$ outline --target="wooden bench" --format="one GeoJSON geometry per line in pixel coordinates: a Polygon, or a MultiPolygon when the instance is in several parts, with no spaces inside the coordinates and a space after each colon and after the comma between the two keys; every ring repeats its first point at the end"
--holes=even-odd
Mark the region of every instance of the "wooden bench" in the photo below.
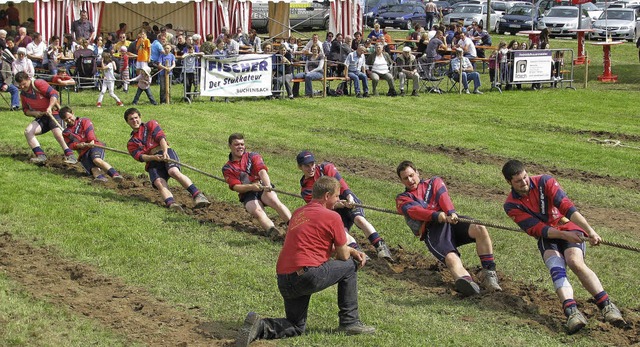
{"type": "Polygon", "coordinates": [[[482,64],[482,72],[485,73],[485,66],[488,66],[489,60],[490,59],[486,57],[484,58],[471,58],[470,61],[471,62],[474,64],[477,62],[481,62],[482,64]]]}
{"type": "MultiPolygon", "coordinates": [[[[344,77],[326,76],[326,63],[325,66],[325,72],[324,77],[315,81],[321,81],[323,86],[322,94],[324,98],[325,96],[326,98],[326,94],[327,86],[333,81],[345,81],[347,77],[344,77]]],[[[291,80],[294,83],[304,83],[306,79],[302,78],[295,78],[291,80]]]]}

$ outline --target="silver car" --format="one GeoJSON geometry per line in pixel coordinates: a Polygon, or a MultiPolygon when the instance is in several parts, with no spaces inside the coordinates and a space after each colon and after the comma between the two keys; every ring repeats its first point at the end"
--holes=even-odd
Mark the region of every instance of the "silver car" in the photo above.
{"type": "Polygon", "coordinates": [[[586,11],[584,9],[581,14],[577,6],[557,6],[551,8],[548,13],[538,22],[538,28],[541,30],[547,28],[549,31],[550,37],[563,36],[575,37],[577,36],[576,32],[570,30],[579,28],[584,29],[591,29],[591,19],[586,11]],[[580,22],[580,26],[578,26],[579,20],[580,22]]]}
{"type": "Polygon", "coordinates": [[[626,39],[630,41],[635,41],[640,33],[640,24],[637,10],[632,8],[609,8],[594,22],[592,28],[595,30],[592,34],[592,39],[604,39],[608,36],[612,38],[621,39],[626,39]]]}
{"type": "Polygon", "coordinates": [[[467,4],[461,5],[451,13],[444,16],[441,24],[448,25],[454,23],[460,23],[466,26],[468,26],[475,22],[482,25],[487,31],[492,31],[495,29],[498,17],[493,9],[489,9],[491,14],[491,22],[488,26],[485,23],[487,15],[487,3],[482,4],[467,4]]]}

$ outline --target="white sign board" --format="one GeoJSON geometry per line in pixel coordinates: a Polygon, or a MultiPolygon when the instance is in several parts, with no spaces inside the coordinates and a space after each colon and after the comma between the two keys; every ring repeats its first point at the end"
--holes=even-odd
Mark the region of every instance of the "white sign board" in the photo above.
{"type": "Polygon", "coordinates": [[[272,74],[272,56],[264,54],[242,54],[234,57],[222,58],[211,56],[206,56],[202,57],[200,87],[200,95],[207,96],[238,97],[253,96],[267,96],[271,95],[272,74]]]}
{"type": "Polygon", "coordinates": [[[548,81],[551,79],[552,61],[552,54],[550,50],[533,50],[529,51],[514,51],[513,72],[513,82],[548,81]]]}

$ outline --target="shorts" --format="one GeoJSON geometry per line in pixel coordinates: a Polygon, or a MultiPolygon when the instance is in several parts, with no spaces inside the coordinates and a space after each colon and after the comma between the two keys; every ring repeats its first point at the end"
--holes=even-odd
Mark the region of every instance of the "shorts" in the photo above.
{"type": "MultiPolygon", "coordinates": [[[[41,129],[41,134],[44,134],[48,132],[53,129],[58,128],[58,125],[51,118],[51,117],[45,115],[35,119],[36,122],[40,125],[41,129]]],[[[60,118],[58,114],[55,114],[54,117],[57,120],[58,124],[62,125],[63,123],[62,119],[60,118]]]]}
{"type": "MultiPolygon", "coordinates": [[[[256,192],[252,191],[250,192],[244,193],[239,195],[239,199],[242,204],[245,205],[250,201],[255,200],[261,201],[262,196],[264,191],[262,191],[256,192]]],[[[272,183],[271,186],[272,188],[276,188],[275,187],[272,183]]]]}
{"type": "MultiPolygon", "coordinates": [[[[149,173],[149,177],[152,184],[157,190],[159,188],[155,186],[155,179],[162,178],[166,181],[168,181],[170,177],[168,172],[170,168],[177,167],[180,171],[180,165],[175,163],[169,162],[151,161],[149,164],[146,171],[149,173]]],[[[168,151],[169,158],[179,162],[179,158],[176,152],[170,147],[168,151]]],[[[155,155],[159,154],[163,154],[163,150],[161,150],[153,154],[155,155]]]]}
{"type": "Polygon", "coordinates": [[[136,61],[136,69],[139,70],[143,68],[144,67],[148,66],[150,65],[146,62],[140,61],[136,61]]]}
{"type": "Polygon", "coordinates": [[[100,148],[91,148],[83,155],[79,158],[82,166],[89,175],[91,175],[91,169],[97,166],[92,161],[97,158],[100,159],[104,159],[104,149],[100,148]]]}
{"type": "MultiPolygon", "coordinates": [[[[453,252],[460,255],[457,249],[460,246],[471,243],[475,243],[475,239],[470,237],[469,232],[470,223],[464,223],[460,222],[455,224],[431,222],[426,227],[427,231],[424,240],[425,243],[430,252],[440,261],[444,263],[444,259],[448,253],[453,252]]],[[[459,217],[470,218],[464,216],[459,217]]]]}
{"type": "Polygon", "coordinates": [[[586,246],[585,242],[577,243],[571,243],[565,240],[559,239],[551,239],[539,237],[538,242],[538,248],[544,260],[544,252],[547,250],[554,250],[564,255],[565,251],[570,248],[578,248],[582,250],[584,256],[586,252],[586,246]]]}
{"type": "MultiPolygon", "coordinates": [[[[360,216],[365,217],[364,209],[361,207],[354,207],[353,209],[343,208],[337,209],[335,210],[341,217],[344,227],[348,230],[350,230],[354,223],[355,217],[360,216]]],[[[352,195],[356,204],[363,204],[356,195],[352,193],[352,195]]]]}

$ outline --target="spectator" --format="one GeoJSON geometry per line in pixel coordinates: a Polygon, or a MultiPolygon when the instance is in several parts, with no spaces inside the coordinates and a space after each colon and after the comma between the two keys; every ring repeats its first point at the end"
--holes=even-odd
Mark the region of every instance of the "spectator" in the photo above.
{"type": "Polygon", "coordinates": [[[369,97],[369,91],[365,65],[365,55],[366,49],[364,45],[360,45],[357,50],[348,54],[344,62],[346,69],[345,76],[347,81],[352,80],[354,84],[355,94],[356,92],[356,98],[369,97]],[[362,90],[360,86],[360,81],[362,84],[362,90]],[[360,92],[363,91],[363,94],[360,92]]]}
{"type": "Polygon", "coordinates": [[[232,38],[241,44],[246,45],[250,45],[246,43],[248,40],[248,35],[245,33],[244,32],[242,27],[240,26],[238,27],[237,27],[236,31],[232,36],[232,38]]]}
{"type": "Polygon", "coordinates": [[[188,43],[185,48],[186,48],[186,52],[183,56],[183,65],[185,80],[185,93],[191,93],[193,87],[194,91],[197,89],[196,80],[197,71],[196,70],[198,67],[198,56],[203,54],[195,52],[194,46],[188,43]]]}
{"type": "Polygon", "coordinates": [[[3,50],[7,48],[6,43],[7,35],[7,31],[3,29],[0,29],[0,50],[5,51],[3,50]]]}
{"type": "Polygon", "coordinates": [[[214,52],[213,50],[213,55],[218,58],[223,58],[227,56],[227,51],[225,48],[225,43],[224,38],[218,38],[216,42],[214,52]]]}
{"type": "Polygon", "coordinates": [[[175,57],[171,52],[172,48],[170,44],[165,44],[163,53],[160,57],[158,64],[158,68],[160,71],[158,75],[158,78],[160,86],[160,104],[168,103],[167,95],[170,90],[169,90],[173,74],[173,70],[176,65],[176,61],[175,57]],[[167,80],[166,75],[169,75],[168,79],[167,80]]]}
{"type": "Polygon", "coordinates": [[[6,10],[6,12],[8,19],[8,23],[11,27],[13,29],[17,28],[20,24],[20,16],[19,11],[15,6],[14,2],[10,1],[6,3],[8,7],[6,10]]]}
{"type": "Polygon", "coordinates": [[[173,30],[169,31],[168,32],[168,28],[165,26],[164,26],[160,28],[160,32],[158,35],[158,36],[162,35],[166,38],[166,42],[168,43],[172,42],[175,36],[173,30]]]}
{"type": "Polygon", "coordinates": [[[214,50],[215,50],[214,35],[212,34],[207,34],[206,37],[206,41],[202,44],[201,48],[201,52],[205,54],[206,55],[212,55],[214,50]]]}
{"type": "Polygon", "coordinates": [[[16,54],[17,47],[15,45],[14,39],[13,39],[9,37],[6,40],[6,49],[8,49],[12,54],[16,54]]]}
{"type": "Polygon", "coordinates": [[[354,33],[354,38],[351,44],[351,47],[352,51],[356,51],[358,47],[364,43],[362,35],[362,33],[358,31],[354,33]]]}
{"type": "Polygon", "coordinates": [[[115,88],[115,72],[117,68],[116,63],[112,59],[111,54],[107,52],[103,52],[101,66],[97,68],[103,71],[104,77],[102,83],[102,87],[100,92],[98,98],[96,106],[99,108],[102,106],[102,102],[104,94],[108,91],[110,96],[115,100],[118,106],[124,106],[122,102],[114,92],[115,88]]]}
{"type": "MultiPolygon", "coordinates": [[[[123,22],[124,23],[119,23],[119,28],[116,32],[116,36],[117,38],[121,38],[121,35],[125,35],[125,39],[126,41],[127,28],[127,24],[123,22]]],[[[117,51],[119,48],[114,49],[117,51]]]]}
{"type": "Polygon", "coordinates": [[[63,56],[61,51],[60,42],[60,38],[54,34],[49,40],[49,46],[46,53],[47,54],[48,68],[51,74],[52,75],[56,75],[60,64],[60,61],[63,56]]]}
{"type": "MultiPolygon", "coordinates": [[[[311,47],[311,55],[307,57],[305,65],[305,71],[294,76],[295,79],[305,79],[305,96],[309,97],[313,97],[313,87],[312,80],[319,80],[323,78],[323,70],[325,62],[325,56],[319,51],[321,50],[319,46],[315,45],[311,47]]],[[[296,98],[299,94],[299,82],[294,82],[293,93],[296,98]]]]}
{"type": "MultiPolygon", "coordinates": [[[[322,49],[323,44],[320,40],[319,42],[319,38],[318,34],[313,34],[311,40],[305,45],[303,49],[302,48],[303,53],[307,54],[311,51],[311,47],[315,45],[316,45],[322,49]]],[[[298,48],[300,45],[301,44],[298,44],[298,48]]]]}
{"type": "Polygon", "coordinates": [[[343,75],[344,65],[340,63],[344,62],[348,54],[351,53],[351,49],[350,45],[345,42],[342,34],[338,33],[332,43],[329,56],[329,60],[336,65],[331,67],[334,72],[336,76],[343,75]]]}
{"type": "Polygon", "coordinates": [[[164,51],[164,47],[168,42],[166,37],[166,33],[162,33],[158,35],[156,40],[151,44],[150,51],[150,66],[153,68],[157,68],[157,64],[160,62],[160,58],[164,51]]]}
{"type": "Polygon", "coordinates": [[[28,44],[32,43],[32,39],[31,37],[27,35],[27,31],[26,27],[20,27],[18,30],[18,36],[16,36],[14,40],[15,46],[19,47],[23,47],[26,48],[28,44]]]}
{"type": "Polygon", "coordinates": [[[252,29],[246,39],[244,44],[251,47],[252,52],[262,53],[261,39],[258,37],[256,29],[252,29]]]}
{"type": "Polygon", "coordinates": [[[287,51],[291,52],[292,54],[298,50],[297,39],[292,35],[291,35],[286,42],[283,43],[287,51]]]}
{"type": "Polygon", "coordinates": [[[276,90],[280,90],[282,87],[282,82],[284,82],[285,90],[289,99],[293,99],[294,97],[291,83],[293,78],[293,58],[292,53],[288,51],[284,45],[280,45],[278,48],[278,52],[273,56],[275,57],[274,78],[276,86],[275,87],[276,90]]]}
{"type": "Polygon", "coordinates": [[[419,64],[422,64],[423,68],[422,71],[424,71],[427,79],[433,80],[435,77],[433,73],[433,70],[435,66],[435,62],[442,59],[442,56],[438,52],[438,50],[446,50],[446,45],[444,42],[445,39],[442,31],[438,30],[435,37],[430,40],[426,47],[424,56],[419,59],[419,64]]]}
{"type": "Polygon", "coordinates": [[[379,23],[375,23],[374,26],[373,30],[370,32],[367,38],[372,40],[372,41],[376,42],[379,40],[383,40],[384,34],[381,28],[379,23]]]}
{"type": "Polygon", "coordinates": [[[372,79],[373,95],[378,97],[377,86],[380,79],[381,78],[388,82],[389,89],[387,95],[388,96],[396,97],[397,95],[394,85],[393,75],[391,73],[393,65],[393,61],[387,52],[384,52],[383,47],[384,43],[380,42],[375,44],[375,53],[367,55],[366,62],[367,68],[369,72],[369,77],[372,79]]]}
{"type": "MultiPolygon", "coordinates": [[[[492,39],[489,33],[485,30],[484,30],[482,25],[476,23],[475,27],[475,31],[473,39],[476,45],[481,46],[492,46],[492,39]]],[[[485,58],[485,53],[484,49],[477,49],[477,58],[485,58]]]]}
{"type": "Polygon", "coordinates": [[[332,45],[332,43],[334,39],[334,34],[331,32],[327,32],[325,41],[321,44],[322,49],[322,53],[323,53],[325,57],[330,57],[330,53],[332,45]]]}
{"type": "Polygon", "coordinates": [[[121,52],[122,54],[121,47],[126,47],[128,52],[128,47],[130,46],[131,42],[127,40],[126,34],[123,33],[118,36],[119,40],[114,45],[114,57],[118,57],[118,58],[122,57],[121,52]]]}
{"type": "Polygon", "coordinates": [[[425,27],[429,29],[433,27],[434,23],[434,20],[437,14],[438,10],[437,5],[432,1],[434,0],[429,0],[425,6],[426,20],[426,22],[425,27]]]}
{"type": "Polygon", "coordinates": [[[77,41],[81,38],[85,39],[89,42],[95,41],[95,29],[92,23],[88,18],[88,14],[86,10],[81,10],[80,14],[80,18],[72,23],[71,28],[71,32],[74,36],[75,40],[77,41]]]}
{"type": "MultiPolygon", "coordinates": [[[[20,107],[20,100],[19,91],[17,87],[11,82],[12,78],[8,79],[5,79],[5,74],[0,72],[0,92],[7,92],[11,95],[10,111],[17,111],[20,107]]],[[[5,61],[0,58],[0,66],[3,72],[5,71],[5,65],[9,64],[5,61]]]]}
{"type": "Polygon", "coordinates": [[[236,56],[239,54],[240,48],[239,44],[236,40],[232,39],[229,35],[225,35],[224,37],[224,41],[226,46],[226,56],[236,56]]]}
{"type": "Polygon", "coordinates": [[[31,78],[33,78],[35,74],[35,70],[32,61],[28,58],[26,54],[26,50],[23,46],[17,49],[16,59],[12,62],[12,72],[14,76],[19,72],[24,72],[31,78]]]}
{"type": "Polygon", "coordinates": [[[72,86],[76,84],[75,80],[70,76],[68,75],[64,69],[59,69],[52,79],[52,84],[66,86],[72,86]]]}
{"type": "Polygon", "coordinates": [[[420,77],[418,71],[418,67],[416,59],[413,54],[410,47],[404,47],[401,54],[396,58],[396,65],[398,72],[400,88],[400,96],[405,96],[405,79],[408,78],[413,81],[413,88],[411,96],[418,96],[420,77]]]}
{"type": "Polygon", "coordinates": [[[481,85],[479,73],[474,70],[473,66],[467,57],[464,57],[462,48],[457,48],[456,51],[457,53],[455,58],[451,60],[452,79],[459,80],[461,72],[462,78],[463,93],[470,94],[468,82],[469,79],[473,81],[474,85],[474,89],[473,94],[484,94],[478,89],[481,85]]]}
{"type": "Polygon", "coordinates": [[[45,61],[47,49],[46,45],[42,39],[41,34],[34,32],[32,36],[33,41],[27,45],[26,49],[27,57],[32,61],[35,68],[44,68],[45,61]]]}
{"type": "MultiPolygon", "coordinates": [[[[197,34],[193,34],[190,38],[192,41],[191,45],[192,44],[194,48],[194,52],[199,53],[202,39],[201,35],[197,34]]],[[[188,42],[189,44],[189,41],[188,42]]]]}
{"type": "Polygon", "coordinates": [[[136,69],[141,69],[145,66],[149,66],[150,54],[151,53],[150,49],[151,45],[149,39],[147,39],[146,31],[142,29],[139,33],[136,42],[135,46],[135,50],[137,55],[136,60],[136,69]]]}
{"type": "Polygon", "coordinates": [[[124,93],[128,93],[129,80],[130,76],[130,72],[129,57],[127,47],[123,45],[120,47],[119,52],[120,56],[121,56],[119,68],[120,78],[122,81],[122,88],[124,93]]]}
{"type": "MultiPolygon", "coordinates": [[[[93,54],[97,57],[97,64],[101,66],[102,60],[102,54],[105,53],[105,50],[104,41],[102,36],[100,36],[95,39],[93,50],[93,54]]],[[[107,51],[106,51],[107,53],[111,53],[107,51]]]]}
{"type": "Polygon", "coordinates": [[[461,33],[459,41],[457,42],[457,46],[463,50],[463,53],[464,57],[469,58],[476,58],[477,56],[477,52],[474,44],[471,38],[467,37],[465,33],[461,33]]]}
{"type": "Polygon", "coordinates": [[[311,295],[338,283],[339,330],[349,335],[362,334],[374,334],[375,328],[365,325],[360,321],[358,310],[357,270],[366,264],[366,258],[364,254],[348,246],[339,215],[331,210],[338,199],[339,183],[332,177],[322,177],[313,187],[313,200],[308,204],[295,211],[281,252],[276,267],[278,287],[284,300],[286,318],[262,318],[254,312],[248,313],[236,341],[236,346],[241,347],[249,346],[252,341],[259,339],[275,339],[298,336],[305,332],[307,314],[311,295]],[[335,250],[335,260],[329,257],[335,250]]]}

